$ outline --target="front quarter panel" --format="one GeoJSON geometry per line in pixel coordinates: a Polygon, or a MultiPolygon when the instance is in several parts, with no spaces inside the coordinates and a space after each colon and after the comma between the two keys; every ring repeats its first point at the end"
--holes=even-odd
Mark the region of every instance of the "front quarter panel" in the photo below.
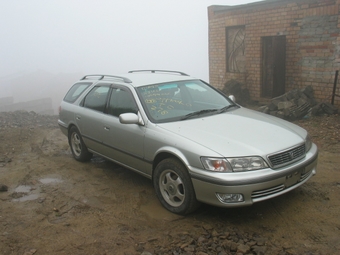
{"type": "Polygon", "coordinates": [[[150,123],[145,134],[145,160],[152,162],[156,158],[158,154],[163,153],[168,153],[173,155],[181,160],[185,166],[189,169],[192,167],[199,168],[203,167],[200,160],[200,156],[204,155],[208,155],[212,156],[221,157],[222,156],[213,151],[193,141],[164,129],[161,126],[150,123]]]}

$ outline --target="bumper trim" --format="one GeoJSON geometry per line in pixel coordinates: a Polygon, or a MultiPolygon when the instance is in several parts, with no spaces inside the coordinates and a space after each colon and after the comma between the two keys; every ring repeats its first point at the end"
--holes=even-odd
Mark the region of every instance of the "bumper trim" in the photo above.
{"type": "MultiPolygon", "coordinates": [[[[302,180],[301,180],[294,185],[288,187],[282,186],[285,187],[281,190],[276,190],[278,191],[274,192],[267,194],[262,194],[262,196],[254,196],[254,194],[255,192],[252,193],[251,197],[254,203],[262,201],[287,193],[292,190],[302,185],[306,182],[313,176],[317,173],[316,172],[314,168],[313,170],[309,172],[306,177],[302,180]]],[[[259,192],[258,190],[257,192],[259,192]]]]}

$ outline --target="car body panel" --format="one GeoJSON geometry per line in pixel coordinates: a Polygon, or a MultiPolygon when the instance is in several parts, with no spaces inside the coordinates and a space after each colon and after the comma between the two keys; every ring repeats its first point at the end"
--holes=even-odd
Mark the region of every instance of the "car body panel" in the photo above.
{"type": "MultiPolygon", "coordinates": [[[[144,139],[145,127],[140,125],[132,124],[121,124],[118,118],[112,116],[106,115],[102,121],[105,128],[103,144],[106,148],[106,152],[102,154],[109,158],[115,159],[115,158],[119,159],[119,162],[125,165],[129,165],[132,169],[138,169],[142,161],[144,161],[144,139]]],[[[149,175],[147,172],[145,174],[149,175]]]]}
{"type": "Polygon", "coordinates": [[[232,111],[216,115],[194,119],[186,120],[181,123],[173,122],[160,125],[160,126],[176,135],[182,136],[208,148],[213,148],[212,150],[221,156],[226,157],[234,157],[256,155],[264,156],[268,154],[289,148],[293,144],[304,143],[304,137],[308,133],[301,128],[291,123],[281,124],[279,119],[272,116],[261,114],[244,108],[240,108],[232,111]],[[244,135],[251,133],[255,135],[244,135]]]}
{"type": "Polygon", "coordinates": [[[105,115],[104,113],[99,112],[89,109],[82,107],[78,107],[75,115],[76,125],[82,136],[84,141],[88,148],[98,153],[102,153],[106,151],[106,149],[103,145],[104,138],[107,131],[105,130],[103,121],[102,120],[105,115]]]}

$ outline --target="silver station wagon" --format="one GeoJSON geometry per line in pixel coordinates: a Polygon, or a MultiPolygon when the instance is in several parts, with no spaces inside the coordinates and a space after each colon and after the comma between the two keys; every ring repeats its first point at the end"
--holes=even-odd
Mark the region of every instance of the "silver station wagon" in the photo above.
{"type": "Polygon", "coordinates": [[[95,154],[117,163],[152,180],[158,198],[163,206],[171,212],[184,215],[194,211],[201,202],[219,207],[236,207],[245,206],[281,195],[302,185],[316,173],[318,151],[305,130],[296,125],[278,118],[241,107],[230,98],[203,81],[181,72],[158,70],[135,70],[119,76],[109,75],[87,75],[73,85],[61,103],[58,123],[62,131],[67,137],[74,158],[79,161],[87,161],[95,154]]]}

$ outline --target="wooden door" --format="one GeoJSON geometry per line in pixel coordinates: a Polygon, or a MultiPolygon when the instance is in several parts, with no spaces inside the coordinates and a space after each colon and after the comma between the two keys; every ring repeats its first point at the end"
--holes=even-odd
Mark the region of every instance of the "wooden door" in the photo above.
{"type": "Polygon", "coordinates": [[[286,48],[286,40],[285,36],[276,36],[272,37],[262,37],[262,78],[261,95],[262,97],[271,98],[279,96],[285,93],[285,70],[286,48]]]}

